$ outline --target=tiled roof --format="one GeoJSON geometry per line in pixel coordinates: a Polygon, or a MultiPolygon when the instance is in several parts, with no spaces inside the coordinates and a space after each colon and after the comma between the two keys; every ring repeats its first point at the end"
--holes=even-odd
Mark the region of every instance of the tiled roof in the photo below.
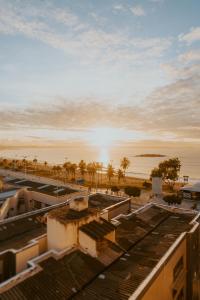
{"type": "Polygon", "coordinates": [[[117,230],[117,238],[119,245],[127,250],[124,254],[107,268],[101,275],[97,277],[82,290],[74,296],[74,299],[80,300],[103,300],[118,299],[127,300],[149,274],[161,258],[182,232],[189,230],[191,227],[190,222],[194,217],[194,215],[174,214],[158,208],[154,207],[149,210],[150,215],[148,216],[148,211],[134,216],[127,219],[120,219],[121,224],[117,230]],[[148,218],[149,224],[145,222],[145,214],[148,218]]]}
{"type": "Polygon", "coordinates": [[[40,263],[42,270],[38,273],[21,282],[21,283],[0,295],[0,300],[33,300],[63,300],[68,299],[71,297],[95,276],[95,275],[103,270],[104,266],[97,260],[83,253],[77,250],[56,261],[54,258],[50,258],[40,263]]]}
{"type": "Polygon", "coordinates": [[[87,234],[88,235],[92,238],[96,240],[102,239],[103,237],[112,231],[115,230],[115,226],[111,224],[112,223],[106,221],[102,219],[101,218],[101,222],[93,221],[80,227],[80,230],[87,234]]]}
{"type": "MultiPolygon", "coordinates": [[[[155,266],[180,235],[182,232],[189,231],[193,225],[189,224],[195,215],[173,213],[163,209],[154,206],[136,214],[119,219],[120,224],[117,228],[116,233],[116,239],[119,247],[111,249],[109,257],[101,257],[101,262],[109,262],[109,265],[100,263],[97,259],[91,257],[77,250],[74,252],[65,256],[61,259],[57,260],[50,258],[40,263],[42,271],[26,279],[0,296],[1,300],[35,299],[40,300],[60,299],[93,300],[109,300],[114,299],[127,300],[136,290],[143,281],[150,273],[155,266]],[[114,262],[112,259],[114,253],[114,262]]],[[[89,227],[91,235],[91,229],[100,227],[92,222],[92,228],[89,227]]],[[[104,234],[97,230],[100,236],[104,234]]],[[[107,224],[103,225],[107,229],[107,224]]],[[[110,244],[109,249],[114,244],[110,244]]],[[[107,248],[105,247],[105,255],[107,248]]]]}

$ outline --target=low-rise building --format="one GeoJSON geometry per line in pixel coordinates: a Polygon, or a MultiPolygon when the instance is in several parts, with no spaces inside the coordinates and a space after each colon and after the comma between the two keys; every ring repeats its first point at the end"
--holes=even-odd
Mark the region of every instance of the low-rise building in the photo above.
{"type": "Polygon", "coordinates": [[[23,246],[21,256],[11,257],[9,251],[3,253],[5,257],[0,257],[1,274],[7,274],[7,279],[0,284],[0,300],[17,299],[34,299],[107,299],[127,299],[160,300],[200,299],[198,287],[199,281],[199,215],[192,211],[149,204],[135,212],[120,215],[109,221],[102,217],[99,209],[89,206],[88,196],[73,198],[68,205],[51,210],[47,215],[47,228],[46,243],[43,234],[29,244],[29,251],[25,252],[23,246]],[[29,252],[33,251],[32,258],[29,252]],[[16,264],[17,257],[20,263],[16,264]],[[21,264],[22,270],[18,268],[21,264]]]}

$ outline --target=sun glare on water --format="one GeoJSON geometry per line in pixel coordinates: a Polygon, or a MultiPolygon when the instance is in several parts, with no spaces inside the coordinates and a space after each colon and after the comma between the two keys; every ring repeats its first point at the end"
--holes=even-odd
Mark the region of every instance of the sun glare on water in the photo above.
{"type": "Polygon", "coordinates": [[[126,134],[122,130],[114,128],[104,127],[100,127],[102,128],[94,128],[90,133],[88,137],[88,143],[92,145],[98,147],[99,155],[99,161],[103,163],[105,167],[110,161],[109,152],[109,151],[111,147],[115,145],[118,142],[124,140],[126,134]]]}

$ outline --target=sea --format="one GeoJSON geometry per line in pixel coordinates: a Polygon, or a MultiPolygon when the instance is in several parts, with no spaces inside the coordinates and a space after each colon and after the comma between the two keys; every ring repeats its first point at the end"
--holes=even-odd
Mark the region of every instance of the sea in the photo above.
{"type": "Polygon", "coordinates": [[[72,145],[68,147],[43,147],[7,149],[0,151],[0,156],[15,159],[21,159],[25,157],[28,160],[33,160],[35,157],[40,163],[46,161],[50,164],[62,164],[67,161],[78,163],[82,159],[88,162],[96,161],[101,162],[106,166],[110,162],[117,169],[119,168],[121,159],[125,156],[130,160],[130,166],[127,172],[127,175],[146,179],[149,178],[152,169],[158,166],[161,161],[174,157],[178,157],[181,162],[180,180],[181,182],[184,176],[189,176],[189,181],[195,182],[200,180],[200,147],[182,147],[184,146],[176,147],[141,147],[127,146],[119,145],[107,147],[83,146],[72,145]],[[156,154],[165,155],[165,157],[137,157],[142,154],[156,154]]]}

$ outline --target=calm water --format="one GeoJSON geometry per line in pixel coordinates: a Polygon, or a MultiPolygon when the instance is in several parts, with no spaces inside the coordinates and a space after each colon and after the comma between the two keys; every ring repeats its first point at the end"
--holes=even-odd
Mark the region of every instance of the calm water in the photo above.
{"type": "Polygon", "coordinates": [[[131,163],[129,170],[129,174],[143,178],[148,178],[152,168],[156,167],[161,160],[176,156],[180,158],[182,165],[180,176],[186,175],[190,176],[190,180],[195,180],[200,179],[200,149],[195,147],[176,147],[146,148],[129,146],[123,147],[118,146],[110,148],[99,148],[92,146],[85,147],[71,146],[64,148],[26,148],[14,150],[5,150],[0,152],[0,156],[18,159],[22,158],[25,154],[30,161],[35,157],[37,157],[38,161],[47,161],[52,164],[60,164],[67,160],[78,163],[82,159],[88,162],[93,161],[98,161],[102,162],[106,165],[109,161],[113,163],[114,167],[119,168],[120,160],[123,156],[127,156],[130,159],[131,163]],[[153,158],[135,157],[136,155],[146,153],[157,153],[166,155],[166,157],[153,158]]]}

